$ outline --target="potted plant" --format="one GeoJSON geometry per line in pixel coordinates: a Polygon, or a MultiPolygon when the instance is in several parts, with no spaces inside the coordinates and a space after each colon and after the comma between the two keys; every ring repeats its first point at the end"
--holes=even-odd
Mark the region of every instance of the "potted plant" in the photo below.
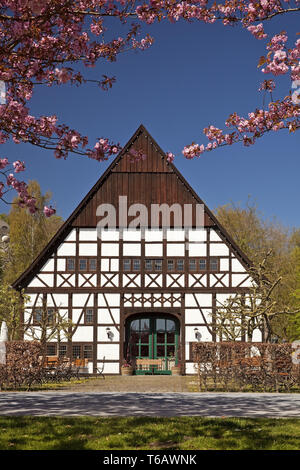
{"type": "Polygon", "coordinates": [[[133,374],[133,367],[129,361],[125,360],[122,365],[121,368],[121,375],[125,376],[129,376],[133,374]]]}

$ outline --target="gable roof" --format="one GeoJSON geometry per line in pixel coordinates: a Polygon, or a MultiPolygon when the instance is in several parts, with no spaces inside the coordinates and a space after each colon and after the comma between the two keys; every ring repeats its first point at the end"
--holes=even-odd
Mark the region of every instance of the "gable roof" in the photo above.
{"type": "Polygon", "coordinates": [[[156,142],[143,125],[141,125],[99,179],[29,267],[20,275],[11,286],[16,289],[22,289],[28,285],[36,273],[53,253],[57,247],[74,227],[87,227],[96,226],[96,209],[100,203],[118,203],[116,199],[120,194],[128,194],[128,205],[137,202],[145,204],[166,202],[170,204],[174,203],[173,196],[177,196],[177,202],[184,204],[192,203],[203,204],[205,215],[205,225],[217,228],[225,242],[232,248],[245,267],[250,267],[252,263],[236,244],[231,237],[218,221],[214,215],[191,187],[172,162],[168,162],[166,154],[156,142]],[[130,149],[141,150],[146,153],[147,158],[133,161],[130,149]],[[168,193],[165,184],[170,184],[173,190],[168,193]]]}

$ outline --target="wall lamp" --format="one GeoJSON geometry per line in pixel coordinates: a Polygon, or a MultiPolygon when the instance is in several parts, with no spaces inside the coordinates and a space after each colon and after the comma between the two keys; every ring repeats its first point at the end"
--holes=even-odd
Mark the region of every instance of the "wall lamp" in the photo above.
{"type": "Polygon", "coordinates": [[[114,337],[114,333],[109,329],[111,328],[106,328],[106,330],[107,336],[110,341],[112,341],[114,337]]]}

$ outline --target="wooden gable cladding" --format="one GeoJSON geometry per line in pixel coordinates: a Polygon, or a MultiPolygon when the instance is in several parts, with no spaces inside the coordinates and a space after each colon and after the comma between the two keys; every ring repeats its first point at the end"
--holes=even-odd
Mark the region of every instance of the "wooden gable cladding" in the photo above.
{"type": "MultiPolygon", "coordinates": [[[[171,207],[175,203],[180,204],[183,208],[185,204],[191,204],[195,207],[198,203],[190,192],[184,187],[182,182],[175,173],[138,173],[112,172],[98,190],[88,202],[85,207],[75,219],[72,224],[75,227],[89,227],[96,226],[100,219],[96,214],[97,208],[102,204],[110,203],[116,208],[117,224],[118,224],[119,196],[127,196],[127,206],[129,207],[134,204],[142,204],[147,207],[149,219],[151,212],[151,204],[167,204],[171,207]]],[[[206,211],[205,216],[205,226],[215,225],[206,211]]],[[[193,212],[193,224],[195,224],[195,208],[193,212]]],[[[152,221],[148,220],[149,227],[152,221]]],[[[127,221],[130,223],[130,216],[127,221]]]]}
{"type": "Polygon", "coordinates": [[[141,128],[141,132],[137,136],[135,140],[124,148],[122,157],[116,164],[112,170],[112,172],[139,173],[171,173],[172,169],[169,164],[163,152],[162,151],[150,136],[146,130],[141,128]],[[142,152],[145,156],[145,158],[134,158],[134,154],[130,151],[142,152]]]}
{"type": "MultiPolygon", "coordinates": [[[[72,223],[73,227],[87,227],[96,226],[100,219],[96,214],[97,208],[102,204],[111,204],[116,210],[117,219],[116,223],[119,225],[118,217],[119,207],[119,196],[127,196],[127,207],[135,204],[142,204],[147,207],[149,219],[147,224],[151,227],[150,215],[151,204],[166,204],[170,207],[174,204],[180,204],[183,209],[185,204],[193,204],[193,225],[196,225],[196,205],[202,203],[172,163],[168,162],[165,154],[143,126],[140,126],[135,134],[112,164],[98,185],[92,192],[85,202],[84,206],[72,223]],[[145,158],[135,159],[134,151],[144,153],[145,158]]],[[[204,222],[205,226],[216,225],[206,209],[204,222]]],[[[130,217],[127,222],[130,223],[130,217]]]]}

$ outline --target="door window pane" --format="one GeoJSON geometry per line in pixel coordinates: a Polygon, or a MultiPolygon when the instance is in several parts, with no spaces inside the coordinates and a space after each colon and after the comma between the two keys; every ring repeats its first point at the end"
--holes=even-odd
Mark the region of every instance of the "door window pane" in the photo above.
{"type": "Polygon", "coordinates": [[[165,341],[165,333],[163,332],[159,333],[158,331],[157,336],[157,343],[164,343],[165,341]]]}
{"type": "Polygon", "coordinates": [[[166,323],[165,319],[157,319],[156,322],[156,328],[157,332],[164,332],[165,330],[166,323]]]}
{"type": "Polygon", "coordinates": [[[141,345],[141,356],[145,356],[148,357],[149,355],[149,346],[147,345],[141,345]]]}

